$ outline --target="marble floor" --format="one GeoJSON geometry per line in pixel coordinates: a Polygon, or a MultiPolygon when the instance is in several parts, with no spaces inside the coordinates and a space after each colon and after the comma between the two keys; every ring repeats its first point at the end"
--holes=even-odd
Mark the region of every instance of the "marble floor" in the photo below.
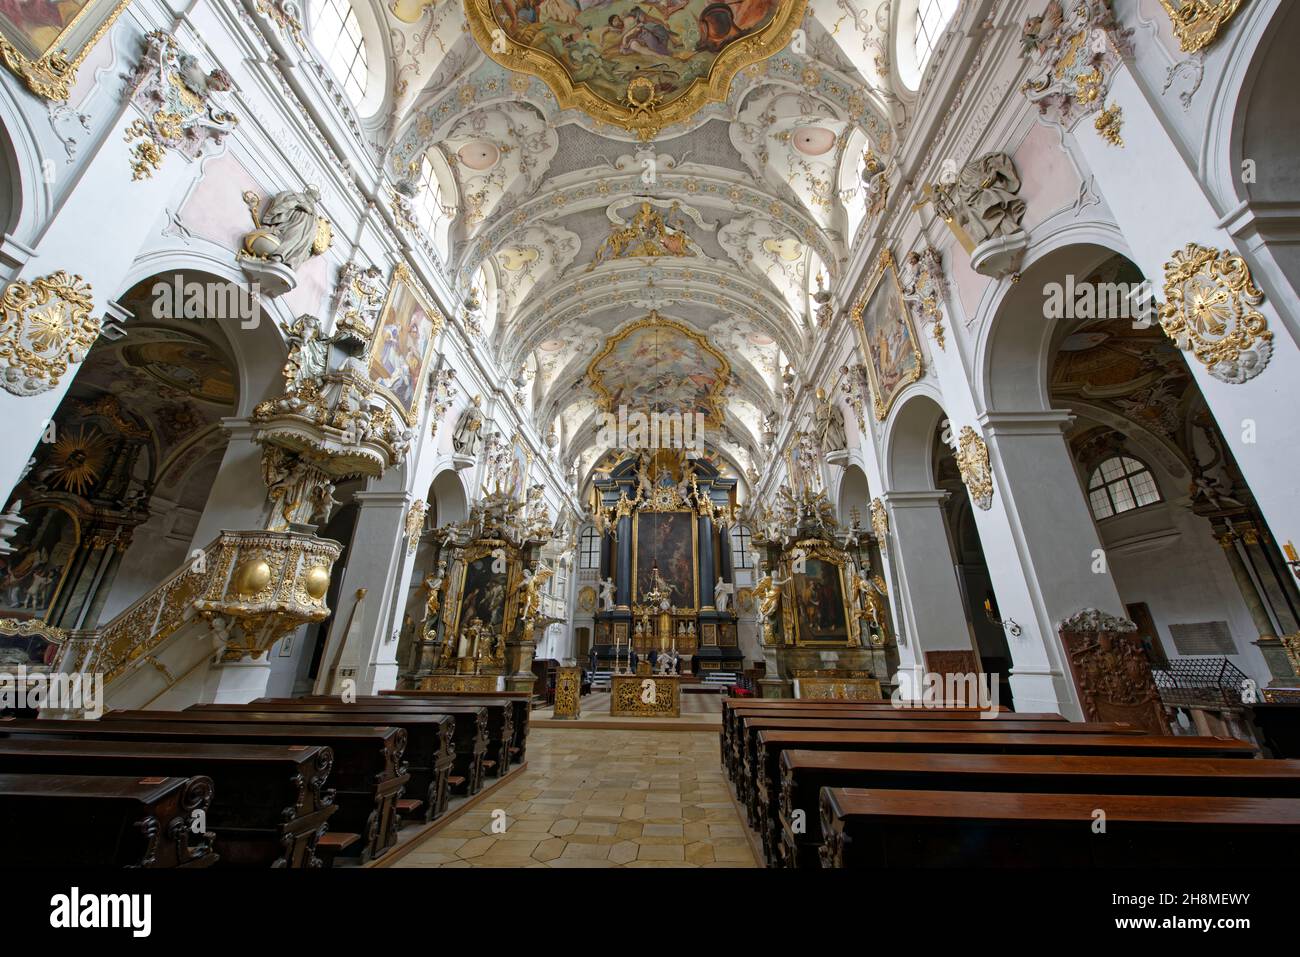
{"type": "Polygon", "coordinates": [[[719,761],[719,741],[716,732],[582,729],[572,725],[567,729],[534,728],[529,736],[526,768],[496,791],[413,846],[392,867],[758,867],[745,826],[733,804],[719,761]]]}

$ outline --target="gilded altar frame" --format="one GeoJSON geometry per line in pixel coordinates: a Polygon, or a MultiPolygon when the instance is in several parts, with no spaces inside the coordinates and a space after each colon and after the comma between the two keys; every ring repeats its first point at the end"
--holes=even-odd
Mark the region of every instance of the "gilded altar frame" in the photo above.
{"type": "Polygon", "coordinates": [[[804,18],[808,0],[781,0],[771,21],[758,32],[732,41],[715,58],[706,77],[695,79],[683,93],[661,107],[654,91],[640,97],[636,96],[637,78],[629,84],[623,103],[617,103],[600,96],[583,81],[575,83],[563,63],[547,52],[523,45],[508,35],[493,15],[493,0],[464,0],[464,12],[469,29],[481,50],[503,67],[538,77],[549,87],[561,109],[578,108],[598,121],[609,123],[629,131],[637,131],[644,140],[668,125],[686,121],[709,102],[725,102],[734,76],[742,69],[779,53],[791,40],[804,18]]]}
{"type": "Polygon", "coordinates": [[[30,37],[20,37],[8,29],[0,28],[0,58],[10,70],[23,80],[32,93],[53,101],[64,102],[68,100],[80,66],[129,5],[130,0],[88,0],[44,51],[35,49],[30,37]]]}
{"type": "Polygon", "coordinates": [[[699,610],[699,573],[698,518],[694,510],[686,508],[643,510],[636,513],[633,523],[631,587],[630,591],[632,604],[637,604],[639,597],[637,593],[639,549],[639,526],[643,517],[660,514],[687,514],[691,516],[690,529],[692,560],[692,590],[693,600],[692,611],[699,610]]]}
{"type": "Polygon", "coordinates": [[[375,391],[385,396],[402,414],[402,418],[408,426],[416,427],[425,391],[424,381],[437,338],[445,323],[445,318],[430,296],[412,274],[405,263],[399,263],[394,269],[379,317],[376,323],[364,360],[368,374],[374,357],[381,351],[383,343],[382,331],[389,325],[397,295],[404,289],[428,315],[432,327],[417,371],[413,379],[413,395],[409,406],[389,389],[376,383],[375,391]]]}
{"type": "Polygon", "coordinates": [[[919,346],[920,340],[910,309],[906,301],[894,258],[888,250],[883,250],[880,256],[870,285],[850,311],[862,352],[868,377],[874,415],[877,421],[884,421],[895,399],[907,386],[921,379],[925,369],[924,358],[919,346]],[[888,396],[884,395],[876,369],[877,359],[865,330],[864,313],[882,289],[887,279],[893,284],[887,290],[896,297],[896,305],[909,337],[916,368],[901,379],[888,396]]]}
{"type": "Polygon", "coordinates": [[[446,638],[445,628],[451,628],[458,639],[463,626],[461,619],[465,588],[470,564],[490,555],[497,547],[506,551],[505,600],[500,629],[494,636],[503,635],[508,640],[512,637],[518,608],[517,590],[521,573],[521,560],[517,549],[507,541],[495,539],[479,539],[467,546],[458,560],[460,566],[454,570],[455,594],[449,601],[442,639],[446,638]]]}
{"type": "Polygon", "coordinates": [[[781,611],[784,635],[793,637],[795,646],[821,648],[838,648],[861,646],[860,627],[849,598],[849,560],[843,551],[822,540],[811,539],[798,541],[781,553],[780,564],[786,570],[784,577],[790,579],[781,586],[782,594],[781,611]],[[801,548],[805,551],[807,559],[821,561],[836,567],[837,573],[835,579],[839,589],[838,597],[846,625],[847,638],[843,640],[819,640],[803,635],[799,616],[796,611],[798,599],[791,567],[793,550],[801,548]]]}

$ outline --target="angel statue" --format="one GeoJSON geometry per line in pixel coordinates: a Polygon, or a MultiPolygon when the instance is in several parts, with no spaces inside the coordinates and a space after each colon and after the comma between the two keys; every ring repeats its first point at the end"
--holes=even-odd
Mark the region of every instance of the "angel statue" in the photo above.
{"type": "Polygon", "coordinates": [[[520,593],[519,618],[526,623],[525,627],[529,632],[540,608],[541,600],[541,588],[551,577],[554,571],[542,562],[533,569],[525,569],[519,587],[520,593]]]}
{"type": "Polygon", "coordinates": [[[472,400],[471,404],[462,415],[453,435],[453,447],[457,453],[471,456],[477,453],[482,434],[483,417],[481,409],[481,396],[475,395],[472,400]]]}
{"type": "Polygon", "coordinates": [[[287,328],[286,335],[292,345],[284,370],[287,392],[293,394],[303,392],[314,393],[327,369],[328,341],[323,337],[320,321],[314,316],[305,313],[287,328]]]}
{"type": "Polygon", "coordinates": [[[838,404],[827,397],[824,389],[818,388],[816,392],[816,404],[815,419],[817,432],[823,452],[827,454],[846,449],[848,445],[844,416],[838,404]]]}
{"type": "Polygon", "coordinates": [[[442,584],[445,579],[446,571],[446,561],[439,561],[436,574],[431,574],[426,576],[423,583],[428,595],[426,606],[425,620],[431,623],[436,620],[440,605],[440,595],[442,584]]]}

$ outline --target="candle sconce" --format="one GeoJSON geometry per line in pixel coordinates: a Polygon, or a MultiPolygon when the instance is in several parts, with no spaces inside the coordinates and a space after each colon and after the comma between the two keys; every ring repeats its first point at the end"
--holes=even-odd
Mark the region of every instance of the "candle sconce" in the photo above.
{"type": "Polygon", "coordinates": [[[1023,631],[1022,627],[1011,618],[1003,620],[994,615],[990,600],[986,599],[984,603],[984,607],[988,621],[998,626],[1003,628],[1013,637],[1017,638],[1021,637],[1023,631]]]}

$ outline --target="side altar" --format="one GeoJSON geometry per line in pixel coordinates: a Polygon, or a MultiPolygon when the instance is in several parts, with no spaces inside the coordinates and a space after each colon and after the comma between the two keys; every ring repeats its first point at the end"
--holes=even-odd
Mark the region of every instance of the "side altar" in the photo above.
{"type": "Polygon", "coordinates": [[[593,483],[591,513],[601,537],[600,566],[600,607],[596,614],[593,655],[597,669],[619,671],[644,661],[660,672],[660,657],[674,657],[674,669],[685,675],[721,670],[740,671],[745,663],[738,642],[736,615],[729,600],[734,592],[729,529],[734,520],[737,479],[723,476],[716,465],[704,457],[691,457],[683,448],[629,453],[593,483]]]}

